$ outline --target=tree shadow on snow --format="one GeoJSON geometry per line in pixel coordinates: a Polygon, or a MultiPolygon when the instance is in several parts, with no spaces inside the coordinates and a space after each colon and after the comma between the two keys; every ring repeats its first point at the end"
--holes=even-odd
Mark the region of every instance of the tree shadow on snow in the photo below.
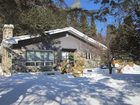
{"type": "MultiPolygon", "coordinates": [[[[122,91],[107,85],[106,82],[107,82],[111,79],[108,77],[104,78],[96,82],[91,80],[92,79],[84,78],[74,78],[71,76],[62,75],[58,76],[50,76],[41,74],[39,75],[22,74],[17,76],[6,79],[1,80],[0,91],[1,92],[0,97],[0,105],[21,104],[30,104],[41,105],[46,104],[48,105],[52,103],[55,105],[98,105],[96,104],[105,105],[129,105],[123,100],[128,98],[125,96],[130,94],[128,93],[132,91],[130,90],[125,87],[123,87],[127,89],[122,91]],[[12,89],[5,93],[1,93],[9,89],[12,89]]],[[[121,76],[119,79],[118,78],[117,76],[112,76],[112,78],[116,80],[121,80],[121,76]]],[[[139,82],[139,80],[135,80],[132,82],[139,82]]],[[[128,80],[128,85],[126,86],[129,86],[129,82],[128,80]]]]}

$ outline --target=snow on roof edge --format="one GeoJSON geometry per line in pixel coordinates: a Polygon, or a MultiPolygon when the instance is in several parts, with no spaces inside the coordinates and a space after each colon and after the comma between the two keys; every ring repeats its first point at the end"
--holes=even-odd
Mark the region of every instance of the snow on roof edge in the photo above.
{"type": "Polygon", "coordinates": [[[79,37],[89,42],[94,45],[98,45],[98,46],[103,48],[105,50],[108,48],[103,44],[97,41],[92,38],[91,38],[83,33],[79,31],[72,27],[65,27],[67,28],[57,29],[53,30],[45,31],[45,33],[48,33],[52,35],[52,34],[56,34],[62,32],[68,31],[68,32],[72,33],[78,37],[79,37]]]}
{"type": "Polygon", "coordinates": [[[33,38],[39,37],[40,35],[33,36],[31,35],[21,35],[23,36],[18,36],[6,38],[2,40],[1,46],[5,47],[9,47],[13,45],[14,44],[18,44],[19,41],[24,40],[30,39],[33,38]]]}
{"type": "MultiPolygon", "coordinates": [[[[107,48],[105,45],[97,41],[92,38],[88,37],[88,36],[72,27],[67,27],[65,28],[52,30],[46,31],[43,33],[48,33],[52,35],[53,34],[55,34],[67,31],[71,33],[80,38],[84,39],[84,40],[89,42],[90,43],[94,45],[96,45],[103,49],[104,50],[108,49],[107,48]]],[[[19,41],[38,37],[41,35],[31,36],[33,35],[22,35],[23,36],[8,37],[10,38],[3,39],[2,44],[1,42],[2,46],[6,47],[9,47],[14,44],[18,44],[19,41]]]]}
{"type": "Polygon", "coordinates": [[[85,39],[93,44],[99,45],[98,46],[103,48],[106,49],[107,49],[107,47],[101,43],[88,36],[81,32],[77,30],[72,27],[70,27],[73,31],[79,33],[79,36],[80,34],[83,38],[84,36],[84,40],[85,39]]]}

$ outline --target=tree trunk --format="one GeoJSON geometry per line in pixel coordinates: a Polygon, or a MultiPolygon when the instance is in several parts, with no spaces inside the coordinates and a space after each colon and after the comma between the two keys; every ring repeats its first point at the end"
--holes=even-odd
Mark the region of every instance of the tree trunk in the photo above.
{"type": "Polygon", "coordinates": [[[108,65],[109,67],[109,74],[112,74],[112,69],[111,62],[110,60],[108,65]]]}

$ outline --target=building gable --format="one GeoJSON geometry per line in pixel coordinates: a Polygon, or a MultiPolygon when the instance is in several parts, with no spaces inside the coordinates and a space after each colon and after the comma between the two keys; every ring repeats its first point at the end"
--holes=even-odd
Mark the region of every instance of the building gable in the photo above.
{"type": "MultiPolygon", "coordinates": [[[[44,33],[48,38],[51,37],[53,39],[57,39],[59,38],[66,37],[68,36],[66,35],[70,35],[84,42],[89,44],[90,45],[103,50],[106,50],[107,48],[106,46],[91,38],[79,31],[71,27],[65,27],[67,28],[58,29],[47,31],[44,32],[44,33]]],[[[39,38],[40,37],[42,36],[40,35],[33,36],[29,35],[25,35],[21,36],[11,37],[3,39],[2,44],[2,46],[7,47],[9,47],[15,44],[16,44],[18,45],[16,46],[21,46],[17,44],[19,44],[26,42],[26,40],[30,40],[39,38]]],[[[31,41],[31,43],[26,43],[27,44],[32,44],[32,42],[34,42],[35,41],[31,41]]],[[[72,44],[72,43],[67,41],[68,44],[72,44]]],[[[43,40],[39,40],[40,42],[43,40]]],[[[62,41],[66,42],[65,40],[62,41]]],[[[68,40],[67,38],[65,39],[68,40]]],[[[62,38],[64,39],[66,38],[62,38]]]]}

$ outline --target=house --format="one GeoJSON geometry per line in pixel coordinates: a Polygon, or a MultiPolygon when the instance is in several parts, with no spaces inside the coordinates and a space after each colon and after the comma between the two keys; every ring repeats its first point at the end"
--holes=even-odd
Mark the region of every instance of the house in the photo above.
{"type": "Polygon", "coordinates": [[[36,70],[41,68],[43,69],[52,70],[52,66],[57,66],[58,63],[64,61],[65,59],[68,63],[69,61],[69,57],[75,53],[80,53],[82,57],[84,57],[87,63],[85,64],[86,66],[95,67],[99,65],[101,59],[100,58],[100,53],[98,53],[102,50],[106,50],[107,48],[106,46],[91,38],[81,32],[77,30],[72,27],[68,27],[60,29],[45,31],[43,35],[39,35],[33,36],[31,35],[13,36],[13,32],[14,26],[10,24],[11,25],[4,25],[3,32],[3,39],[1,44],[2,54],[2,68],[4,72],[11,72],[10,70],[24,71],[25,70],[36,70]]]}

